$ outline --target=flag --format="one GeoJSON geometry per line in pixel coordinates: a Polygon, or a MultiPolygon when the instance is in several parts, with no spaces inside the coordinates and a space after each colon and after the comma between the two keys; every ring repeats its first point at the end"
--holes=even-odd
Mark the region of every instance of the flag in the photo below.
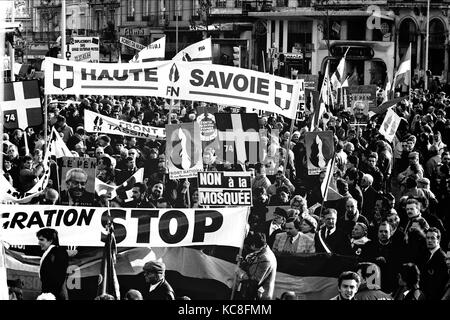
{"type": "Polygon", "coordinates": [[[388,101],[391,96],[391,90],[392,84],[389,78],[389,76],[387,76],[386,79],[386,83],[385,88],[383,94],[383,103],[388,101]]]}
{"type": "Polygon", "coordinates": [[[382,114],[386,112],[389,108],[406,99],[407,101],[408,97],[406,96],[402,97],[400,97],[393,99],[387,101],[374,108],[373,108],[369,110],[373,112],[376,114],[382,114]]]}
{"type": "Polygon", "coordinates": [[[298,300],[328,300],[338,294],[338,277],[344,271],[356,271],[358,261],[358,257],[354,256],[344,256],[335,254],[319,253],[313,254],[289,255],[277,255],[277,269],[274,294],[274,297],[280,297],[283,292],[292,291],[296,293],[298,300]]]}
{"type": "Polygon", "coordinates": [[[29,127],[39,126],[43,124],[43,112],[41,102],[38,80],[29,80],[31,81],[14,82],[4,83],[3,87],[4,93],[4,101],[2,101],[0,106],[3,111],[3,122],[6,129],[12,129],[19,128],[24,130],[29,127]]]}
{"type": "Polygon", "coordinates": [[[322,102],[319,103],[319,92],[315,91],[311,91],[310,94],[312,114],[311,121],[311,126],[310,131],[313,131],[318,127],[320,119],[322,118],[322,116],[326,111],[326,109],[324,103],[322,102]]]}
{"type": "Polygon", "coordinates": [[[115,267],[117,251],[116,242],[112,222],[112,218],[109,216],[111,220],[108,222],[107,231],[107,235],[103,255],[101,267],[101,271],[99,277],[99,285],[97,295],[105,294],[109,294],[113,296],[116,300],[120,300],[120,293],[119,284],[115,267]]]}
{"type": "Polygon", "coordinates": [[[345,76],[345,54],[343,58],[342,57],[338,65],[336,70],[331,77],[331,81],[333,88],[334,91],[336,91],[341,88],[342,85],[341,84],[345,76]]]}
{"type": "Polygon", "coordinates": [[[56,158],[60,158],[65,156],[68,157],[75,157],[72,153],[68,148],[64,142],[59,134],[59,132],[53,127],[52,129],[51,142],[50,142],[52,146],[51,151],[52,149],[52,154],[50,155],[54,155],[56,158]]]}
{"type": "Polygon", "coordinates": [[[340,199],[343,197],[338,191],[336,186],[336,182],[334,176],[334,169],[335,157],[333,156],[329,161],[327,165],[326,172],[324,179],[321,185],[321,192],[323,197],[325,201],[331,201],[340,199]]]}
{"type": "Polygon", "coordinates": [[[212,63],[212,48],[211,37],[206,39],[195,43],[183,49],[174,56],[172,60],[180,61],[195,62],[212,63]]]}
{"type": "Polygon", "coordinates": [[[329,74],[329,60],[328,62],[325,71],[321,89],[320,92],[320,98],[327,106],[331,106],[332,102],[331,91],[330,79],[329,74]]]}
{"type": "MultiPolygon", "coordinates": [[[[143,280],[142,273],[144,264],[149,261],[163,261],[166,266],[166,280],[171,284],[178,296],[186,295],[193,299],[217,299],[224,300],[230,298],[236,268],[236,264],[230,259],[219,258],[206,253],[209,249],[202,246],[202,250],[187,247],[161,248],[140,247],[138,248],[118,248],[116,257],[115,270],[122,288],[133,288],[138,290],[142,293],[148,289],[143,280]]],[[[69,254],[68,283],[69,300],[92,300],[97,293],[99,269],[102,265],[104,248],[98,247],[76,247],[74,254],[69,254]]],[[[35,300],[36,296],[40,294],[40,287],[33,284],[39,281],[39,262],[41,257],[34,253],[33,248],[27,246],[24,253],[11,248],[6,250],[6,267],[9,280],[26,277],[27,280],[24,284],[24,300],[35,300]]],[[[238,249],[234,247],[230,256],[236,257],[238,249]]],[[[215,246],[214,250],[219,256],[221,246],[215,246]]],[[[225,248],[229,251],[230,247],[225,248]]]]}
{"type": "Polygon", "coordinates": [[[347,79],[348,83],[348,86],[355,86],[359,85],[358,75],[357,68],[355,67],[351,76],[347,79]]]}
{"type": "Polygon", "coordinates": [[[396,92],[395,91],[395,87],[396,88],[400,85],[410,86],[411,64],[411,44],[410,44],[405,54],[402,58],[399,66],[394,76],[392,91],[396,92]]]}
{"type": "Polygon", "coordinates": [[[136,54],[130,62],[134,63],[135,62],[145,62],[158,60],[162,60],[165,58],[165,54],[166,38],[164,35],[163,37],[153,42],[136,54]]]}
{"type": "Polygon", "coordinates": [[[0,300],[9,300],[9,296],[7,280],[6,256],[5,252],[4,243],[4,242],[0,240],[0,300]]]}
{"type": "Polygon", "coordinates": [[[380,128],[379,129],[380,134],[381,134],[386,138],[387,142],[388,140],[391,144],[395,135],[401,120],[400,116],[397,115],[392,109],[393,108],[389,108],[382,124],[380,128]]]}
{"type": "Polygon", "coordinates": [[[342,88],[347,87],[349,86],[349,82],[348,81],[349,77],[347,77],[342,84],[341,88],[342,86],[342,88]]]}
{"type": "Polygon", "coordinates": [[[247,160],[251,164],[257,163],[259,158],[259,145],[260,139],[258,117],[255,113],[234,114],[224,113],[217,113],[215,114],[218,133],[218,141],[223,143],[224,148],[215,153],[217,154],[219,160],[223,152],[222,160],[231,163],[238,163],[243,165],[247,160]]]}
{"type": "Polygon", "coordinates": [[[118,186],[109,185],[103,182],[97,178],[95,180],[95,191],[99,196],[106,195],[107,199],[111,200],[118,196],[126,202],[132,201],[132,188],[134,184],[138,182],[143,183],[144,177],[144,168],[139,168],[133,175],[120,185],[118,186]]]}

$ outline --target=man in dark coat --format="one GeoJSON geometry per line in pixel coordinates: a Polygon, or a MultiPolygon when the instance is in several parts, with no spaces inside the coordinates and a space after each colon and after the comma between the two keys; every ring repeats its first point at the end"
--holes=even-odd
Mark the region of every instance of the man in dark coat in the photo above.
{"type": "Polygon", "coordinates": [[[56,300],[68,300],[68,294],[66,284],[67,269],[69,262],[67,251],[59,246],[58,234],[56,230],[49,228],[43,228],[36,233],[41,248],[44,252],[40,264],[40,274],[42,293],[51,293],[55,296],[56,300]]]}
{"type": "Polygon", "coordinates": [[[170,284],[166,281],[165,276],[165,264],[162,262],[154,261],[150,261],[145,264],[143,268],[145,279],[149,286],[143,294],[144,300],[175,300],[175,293],[170,284]]]}
{"type": "Polygon", "coordinates": [[[428,260],[425,265],[424,269],[421,273],[421,284],[427,300],[440,300],[444,295],[447,282],[449,278],[448,269],[446,263],[446,254],[440,247],[441,233],[438,228],[432,227],[426,232],[427,247],[429,251],[428,260]]]}
{"type": "Polygon", "coordinates": [[[267,245],[272,248],[275,238],[277,234],[283,232],[284,225],[286,221],[287,217],[287,213],[282,207],[276,207],[273,215],[273,219],[266,222],[262,224],[261,229],[257,231],[265,234],[267,241],[267,245]]]}
{"type": "Polygon", "coordinates": [[[362,213],[369,221],[373,220],[375,204],[379,196],[378,192],[372,187],[373,181],[373,177],[369,174],[364,174],[361,180],[361,187],[363,194],[363,198],[362,213]]]}
{"type": "Polygon", "coordinates": [[[342,230],[336,228],[337,216],[337,211],[332,208],[328,208],[323,211],[323,216],[325,220],[325,226],[320,229],[316,234],[314,239],[315,241],[315,248],[317,253],[329,252],[344,255],[350,255],[352,251],[351,244],[349,239],[342,230]]]}

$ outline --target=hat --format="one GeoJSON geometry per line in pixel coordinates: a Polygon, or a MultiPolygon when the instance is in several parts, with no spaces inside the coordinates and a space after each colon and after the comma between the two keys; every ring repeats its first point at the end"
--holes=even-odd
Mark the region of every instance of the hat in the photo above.
{"type": "Polygon", "coordinates": [[[274,214],[278,215],[287,219],[288,217],[286,210],[282,209],[284,208],[278,207],[276,209],[275,207],[274,214]]]}
{"type": "Polygon", "coordinates": [[[150,261],[144,264],[143,269],[145,271],[153,271],[157,273],[164,273],[166,268],[165,264],[163,262],[155,261],[150,261]]]}
{"type": "Polygon", "coordinates": [[[318,223],[316,219],[310,215],[308,214],[309,215],[305,215],[303,218],[304,221],[313,226],[316,231],[317,229],[318,223]]]}

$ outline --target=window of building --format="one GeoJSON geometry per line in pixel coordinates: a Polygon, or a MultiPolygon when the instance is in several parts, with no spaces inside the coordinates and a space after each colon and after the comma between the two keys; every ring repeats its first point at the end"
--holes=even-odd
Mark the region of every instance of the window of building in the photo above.
{"type": "Polygon", "coordinates": [[[366,40],[367,19],[365,18],[356,18],[354,19],[348,19],[347,22],[347,40],[366,40]]]}
{"type": "Polygon", "coordinates": [[[134,14],[135,16],[135,0],[127,0],[127,21],[134,21],[135,19],[134,14]]]}
{"type": "Polygon", "coordinates": [[[288,32],[288,52],[291,52],[293,47],[300,47],[303,53],[304,53],[311,43],[312,41],[312,22],[306,21],[289,21],[288,32]]]}

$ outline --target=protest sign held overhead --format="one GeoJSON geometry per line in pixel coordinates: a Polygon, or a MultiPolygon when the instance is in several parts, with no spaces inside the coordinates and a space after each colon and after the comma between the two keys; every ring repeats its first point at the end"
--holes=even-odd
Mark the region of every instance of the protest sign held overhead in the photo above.
{"type": "Polygon", "coordinates": [[[100,53],[99,37],[75,37],[70,40],[68,51],[70,53],[69,60],[74,61],[82,61],[86,62],[99,63],[100,53]]]}
{"type": "Polygon", "coordinates": [[[62,165],[61,184],[60,204],[64,205],[83,206],[92,206],[94,202],[95,182],[97,158],[67,157],[62,157],[62,165]]]}
{"type": "Polygon", "coordinates": [[[226,172],[198,172],[198,182],[199,204],[203,206],[252,206],[251,173],[249,172],[226,172]]]}
{"type": "Polygon", "coordinates": [[[147,126],[140,124],[128,122],[106,116],[89,110],[85,110],[84,121],[84,127],[87,132],[94,132],[106,134],[113,134],[141,138],[147,138],[164,139],[166,135],[164,128],[147,126]]]}
{"type": "Polygon", "coordinates": [[[388,141],[392,143],[398,128],[400,124],[401,118],[390,108],[388,110],[383,122],[380,127],[379,131],[386,139],[388,141]]]}
{"type": "Polygon", "coordinates": [[[166,125],[167,139],[168,142],[166,148],[166,158],[168,161],[168,167],[170,179],[188,178],[197,177],[197,172],[203,171],[202,152],[199,124],[196,122],[173,125],[166,125]]]}
{"type": "Polygon", "coordinates": [[[202,101],[251,108],[276,113],[294,119],[297,111],[301,80],[292,80],[256,71],[212,64],[198,64],[179,61],[161,61],[133,64],[97,64],[67,61],[53,58],[46,58],[44,62],[45,74],[45,94],[79,94],[110,95],[112,89],[118,95],[153,96],[172,99],[202,101]]]}
{"type": "Polygon", "coordinates": [[[244,164],[248,160],[250,164],[254,164],[258,162],[260,157],[260,139],[258,118],[257,114],[241,114],[215,113],[218,132],[218,139],[220,142],[221,149],[215,152],[223,160],[232,163],[244,164]]]}
{"type": "Polygon", "coordinates": [[[39,84],[37,80],[32,80],[28,81],[3,83],[3,90],[4,94],[3,101],[0,101],[0,106],[3,111],[3,124],[6,129],[17,129],[15,128],[25,129],[28,127],[32,127],[42,125],[43,121],[43,114],[39,88],[39,84]]]}
{"type": "Polygon", "coordinates": [[[104,231],[107,221],[107,216],[111,215],[118,247],[140,247],[144,246],[165,247],[173,247],[193,245],[222,245],[238,247],[242,244],[245,234],[245,226],[247,222],[247,208],[239,207],[216,210],[206,209],[135,209],[56,206],[43,205],[39,206],[25,205],[21,206],[7,205],[0,205],[0,214],[2,218],[3,228],[2,232],[3,240],[10,244],[17,245],[33,245],[37,243],[36,232],[43,227],[53,228],[58,231],[61,245],[90,246],[103,246],[105,239],[104,231]]]}
{"type": "Polygon", "coordinates": [[[210,106],[208,107],[204,106],[200,106],[196,108],[198,113],[196,120],[200,127],[200,136],[202,141],[210,141],[215,139],[217,135],[217,127],[216,122],[215,115],[218,111],[218,106],[210,106]]]}
{"type": "Polygon", "coordinates": [[[317,175],[323,170],[325,170],[329,160],[334,156],[334,144],[333,135],[332,131],[316,131],[314,132],[306,132],[305,137],[306,154],[307,158],[308,174],[311,175],[317,175]]]}
{"type": "Polygon", "coordinates": [[[343,88],[344,92],[344,102],[346,105],[346,110],[350,112],[352,116],[350,121],[354,123],[359,123],[364,124],[368,122],[369,118],[369,110],[376,108],[377,103],[376,100],[376,91],[377,87],[374,85],[364,85],[360,86],[351,86],[343,88]]]}

